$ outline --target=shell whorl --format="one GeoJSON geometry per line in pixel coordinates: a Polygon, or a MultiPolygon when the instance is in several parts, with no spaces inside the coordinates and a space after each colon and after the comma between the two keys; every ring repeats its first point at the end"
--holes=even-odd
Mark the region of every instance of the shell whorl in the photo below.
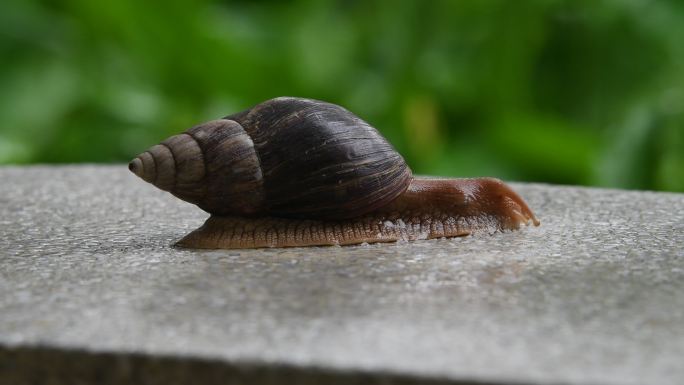
{"type": "Polygon", "coordinates": [[[161,189],[172,193],[177,192],[199,193],[197,183],[203,179],[205,174],[205,166],[202,151],[196,141],[190,135],[183,133],[169,138],[159,144],[152,147],[133,160],[129,165],[129,169],[137,175],[161,189]]]}
{"type": "Polygon", "coordinates": [[[181,199],[197,205],[204,210],[219,215],[237,214],[246,215],[258,214],[263,208],[262,177],[258,159],[251,139],[240,125],[234,121],[221,119],[207,122],[191,128],[184,133],[173,136],[144,152],[129,163],[129,169],[138,176],[161,189],[169,192],[181,199]]]}

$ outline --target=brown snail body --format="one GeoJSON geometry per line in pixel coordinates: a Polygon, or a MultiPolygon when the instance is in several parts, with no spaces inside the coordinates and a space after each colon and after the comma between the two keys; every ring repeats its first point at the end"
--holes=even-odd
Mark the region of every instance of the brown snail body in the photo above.
{"type": "Polygon", "coordinates": [[[143,179],[212,214],[205,224],[178,242],[179,246],[194,248],[248,248],[350,244],[436,238],[466,235],[479,230],[515,229],[529,222],[540,224],[524,201],[506,185],[495,179],[440,179],[414,178],[404,160],[374,128],[342,107],[316,100],[282,97],[263,102],[248,110],[196,126],[151,148],[131,161],[129,169],[143,179]]]}

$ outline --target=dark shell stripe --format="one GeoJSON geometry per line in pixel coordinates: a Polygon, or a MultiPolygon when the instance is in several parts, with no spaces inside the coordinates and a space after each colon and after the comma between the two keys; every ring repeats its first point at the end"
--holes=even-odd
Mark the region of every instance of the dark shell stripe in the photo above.
{"type": "MultiPolygon", "coordinates": [[[[327,194],[328,190],[324,188],[313,189],[288,198],[299,201],[311,201],[310,206],[298,206],[296,210],[309,210],[313,211],[318,210],[328,211],[339,210],[348,210],[353,211],[362,206],[368,207],[368,211],[376,209],[384,205],[387,199],[391,201],[393,198],[386,197],[395,197],[401,194],[406,188],[411,179],[411,174],[408,170],[388,165],[385,171],[363,178],[356,178],[352,181],[336,185],[336,191],[340,193],[340,200],[318,201],[315,198],[319,195],[327,194]],[[358,190],[367,191],[367,195],[346,193],[346,190],[358,190]],[[394,180],[399,181],[395,184],[385,184],[385,180],[394,180]],[[400,181],[406,181],[405,185],[400,181]],[[403,188],[397,186],[404,186],[403,188]]],[[[281,210],[286,211],[287,207],[281,210]]]]}

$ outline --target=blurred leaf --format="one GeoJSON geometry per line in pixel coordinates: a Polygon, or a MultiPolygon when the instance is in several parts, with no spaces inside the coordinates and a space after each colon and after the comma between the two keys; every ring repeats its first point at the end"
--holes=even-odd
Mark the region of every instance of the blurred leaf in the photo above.
{"type": "Polygon", "coordinates": [[[680,1],[538,0],[515,2],[504,0],[342,2],[331,0],[258,1],[172,0],[163,4],[130,0],[95,2],[87,0],[6,0],[0,3],[0,163],[65,162],[122,162],[148,146],[201,121],[218,118],[276,96],[289,95],[323,99],[343,105],[377,127],[394,144],[417,173],[471,176],[486,175],[530,181],[683,191],[684,133],[684,6],[680,1]]]}
{"type": "Polygon", "coordinates": [[[521,165],[521,176],[525,179],[542,180],[554,183],[563,183],[568,180],[572,180],[579,184],[587,184],[593,171],[593,165],[597,157],[600,144],[598,139],[582,127],[570,125],[561,119],[546,118],[536,115],[509,115],[493,125],[493,135],[490,139],[504,161],[521,165]]]}

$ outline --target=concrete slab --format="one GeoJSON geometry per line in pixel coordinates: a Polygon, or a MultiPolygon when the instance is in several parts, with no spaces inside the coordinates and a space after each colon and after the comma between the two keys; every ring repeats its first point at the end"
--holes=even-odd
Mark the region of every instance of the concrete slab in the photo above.
{"type": "Polygon", "coordinates": [[[0,383],[75,383],[74,379],[107,383],[245,383],[460,383],[677,384],[684,380],[684,194],[638,192],[538,185],[515,185],[542,221],[542,226],[511,233],[409,243],[313,248],[224,251],[189,251],[168,246],[201,223],[208,215],[136,179],[124,166],[76,166],[72,167],[2,167],[0,175],[0,383]]]}

